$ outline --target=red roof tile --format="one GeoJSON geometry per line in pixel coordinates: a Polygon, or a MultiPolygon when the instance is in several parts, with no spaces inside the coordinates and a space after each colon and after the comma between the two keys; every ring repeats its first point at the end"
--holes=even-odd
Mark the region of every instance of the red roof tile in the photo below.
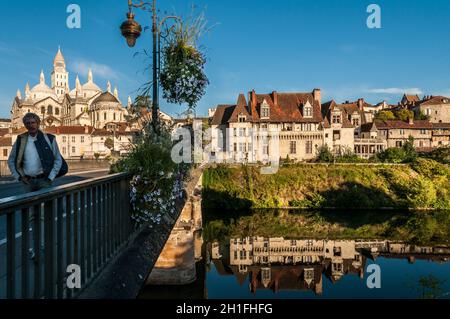
{"type": "Polygon", "coordinates": [[[450,98],[449,98],[442,96],[435,96],[421,103],[420,105],[428,105],[445,104],[449,104],[450,102],[450,98]]]}
{"type": "Polygon", "coordinates": [[[5,135],[8,134],[9,134],[9,128],[0,128],[0,137],[5,135]]]}
{"type": "Polygon", "coordinates": [[[394,120],[382,121],[376,120],[375,123],[377,128],[380,129],[431,129],[433,128],[433,124],[427,120],[414,120],[412,124],[411,125],[408,121],[394,120]]]}
{"type": "Polygon", "coordinates": [[[45,133],[54,134],[54,135],[67,134],[90,134],[93,132],[94,128],[91,126],[59,126],[57,127],[47,127],[44,129],[45,133]]]}
{"type": "Polygon", "coordinates": [[[0,139],[0,147],[3,147],[12,146],[12,138],[10,137],[3,137],[1,138],[0,139]]]}

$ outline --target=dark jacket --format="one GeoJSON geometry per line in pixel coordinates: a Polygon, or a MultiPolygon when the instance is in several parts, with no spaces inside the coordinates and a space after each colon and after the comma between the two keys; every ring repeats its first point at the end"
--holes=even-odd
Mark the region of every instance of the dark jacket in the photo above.
{"type": "MultiPolygon", "coordinates": [[[[42,167],[44,175],[52,180],[56,177],[62,165],[62,160],[56,140],[55,135],[47,134],[48,141],[43,132],[39,131],[38,130],[37,139],[34,143],[36,147],[42,167]]],[[[21,176],[25,176],[23,169],[23,158],[29,134],[25,133],[18,136],[16,141],[12,148],[12,150],[8,162],[9,167],[13,176],[17,179],[21,176]]]]}

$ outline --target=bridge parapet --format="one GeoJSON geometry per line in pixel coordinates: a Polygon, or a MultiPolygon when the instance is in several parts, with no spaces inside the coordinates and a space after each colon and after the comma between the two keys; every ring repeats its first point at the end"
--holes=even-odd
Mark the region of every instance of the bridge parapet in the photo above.
{"type": "Polygon", "coordinates": [[[78,182],[23,195],[7,198],[0,200],[0,298],[74,298],[93,281],[104,268],[126,244],[134,231],[130,215],[129,183],[131,179],[130,174],[116,174],[78,182]],[[79,270],[81,289],[68,287],[67,271],[69,264],[79,270]]]}

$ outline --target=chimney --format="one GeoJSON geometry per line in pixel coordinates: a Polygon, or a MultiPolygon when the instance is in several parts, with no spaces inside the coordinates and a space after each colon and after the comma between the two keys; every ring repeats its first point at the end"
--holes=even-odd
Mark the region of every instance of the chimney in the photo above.
{"type": "Polygon", "coordinates": [[[252,109],[255,108],[256,108],[257,102],[255,90],[252,90],[250,94],[251,94],[250,103],[252,109]]]}
{"type": "Polygon", "coordinates": [[[85,125],[84,128],[84,132],[85,134],[89,134],[89,127],[85,125]]]}
{"type": "Polygon", "coordinates": [[[316,89],[313,90],[313,96],[314,100],[318,102],[321,107],[321,90],[316,88],[316,89]]]}
{"type": "Polygon", "coordinates": [[[413,125],[414,123],[414,119],[411,117],[409,117],[408,120],[409,125],[413,125]]]}
{"type": "Polygon", "coordinates": [[[358,103],[358,108],[362,111],[363,111],[364,101],[363,97],[362,99],[361,97],[359,100],[358,98],[357,105],[358,103]]]}
{"type": "Polygon", "coordinates": [[[276,91],[273,91],[272,94],[272,98],[274,105],[278,105],[278,95],[276,91]]]}

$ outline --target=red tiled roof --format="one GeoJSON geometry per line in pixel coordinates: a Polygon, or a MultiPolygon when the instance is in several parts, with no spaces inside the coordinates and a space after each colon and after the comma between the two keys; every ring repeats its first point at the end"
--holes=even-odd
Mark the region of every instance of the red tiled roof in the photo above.
{"type": "Polygon", "coordinates": [[[380,129],[431,129],[433,128],[433,124],[427,120],[414,120],[412,124],[411,124],[407,121],[396,120],[392,120],[382,121],[376,120],[375,123],[377,128],[380,129]]]}
{"type": "Polygon", "coordinates": [[[450,123],[432,123],[433,127],[433,128],[438,129],[450,129],[450,123]]]}
{"type": "Polygon", "coordinates": [[[442,96],[435,96],[421,103],[420,105],[431,105],[442,104],[446,104],[450,103],[450,98],[449,98],[442,96]]]}
{"type": "Polygon", "coordinates": [[[312,93],[282,93],[274,92],[271,94],[256,94],[256,103],[252,103],[251,111],[254,122],[262,121],[273,122],[315,122],[317,123],[322,122],[321,107],[317,101],[315,101],[312,93]],[[260,120],[261,105],[265,99],[270,109],[270,120],[260,120]],[[312,118],[305,118],[303,115],[303,106],[308,102],[313,106],[312,118]],[[277,100],[275,104],[275,99],[277,100]]]}
{"type": "Polygon", "coordinates": [[[227,122],[238,122],[238,116],[242,114],[246,116],[248,121],[252,122],[253,118],[248,112],[247,105],[247,103],[244,94],[240,94],[236,105],[233,109],[233,110],[227,122]]]}
{"type": "Polygon", "coordinates": [[[416,102],[420,101],[420,99],[418,95],[406,95],[405,93],[404,97],[407,101],[408,102],[413,103],[411,102],[416,102]]]}
{"type": "MultiPolygon", "coordinates": [[[[364,111],[359,109],[358,102],[347,103],[343,104],[337,104],[333,101],[323,104],[324,127],[327,128],[331,127],[330,122],[331,124],[331,114],[333,110],[337,109],[341,111],[343,119],[342,120],[342,128],[352,128],[355,126],[349,121],[349,116],[356,112],[360,115],[362,124],[366,123],[365,122],[364,111]]],[[[364,102],[362,106],[372,106],[369,104],[364,102]]]]}
{"type": "Polygon", "coordinates": [[[0,137],[5,135],[8,134],[9,134],[9,128],[0,128],[0,137]]]}
{"type": "Polygon", "coordinates": [[[93,132],[94,128],[91,126],[58,126],[56,127],[47,127],[44,129],[45,133],[54,134],[54,135],[65,134],[90,134],[93,132]]]}
{"type": "Polygon", "coordinates": [[[0,139],[0,147],[3,147],[12,146],[12,138],[10,137],[3,137],[1,138],[0,139]]]}
{"type": "Polygon", "coordinates": [[[94,136],[112,136],[115,134],[116,136],[120,135],[124,136],[125,135],[132,135],[137,132],[140,132],[140,130],[126,131],[117,131],[115,132],[104,129],[95,129],[92,133],[91,135],[94,136]]]}
{"type": "Polygon", "coordinates": [[[27,130],[25,127],[22,127],[18,129],[13,129],[12,132],[12,134],[17,135],[19,135],[28,131],[27,130]]]}
{"type": "Polygon", "coordinates": [[[219,125],[227,123],[230,118],[232,113],[233,113],[235,106],[236,105],[218,105],[216,109],[216,111],[212,119],[211,124],[212,125],[219,125]]]}

